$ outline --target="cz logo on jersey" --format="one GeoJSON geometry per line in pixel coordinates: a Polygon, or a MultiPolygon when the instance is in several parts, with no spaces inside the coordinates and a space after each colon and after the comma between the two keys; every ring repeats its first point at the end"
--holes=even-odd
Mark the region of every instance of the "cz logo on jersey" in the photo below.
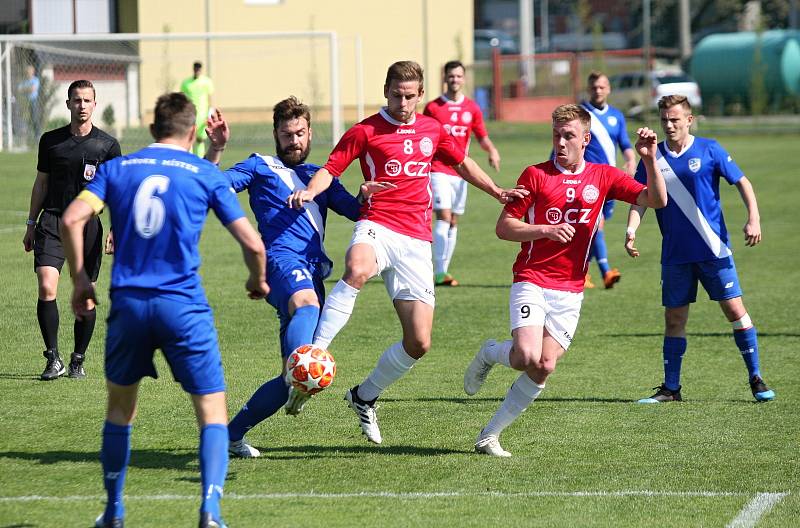
{"type": "Polygon", "coordinates": [[[568,209],[562,213],[560,209],[553,207],[545,211],[545,217],[550,224],[557,224],[562,222],[573,224],[589,224],[591,209],[578,209],[576,208],[568,209]]]}
{"type": "Polygon", "coordinates": [[[409,161],[402,165],[397,159],[391,159],[386,162],[384,166],[385,173],[389,176],[398,176],[401,172],[410,177],[427,176],[429,175],[429,163],[425,162],[409,161]]]}
{"type": "Polygon", "coordinates": [[[463,137],[467,136],[468,130],[469,130],[467,126],[459,125],[455,125],[445,124],[444,127],[446,132],[450,135],[454,137],[463,137]]]}

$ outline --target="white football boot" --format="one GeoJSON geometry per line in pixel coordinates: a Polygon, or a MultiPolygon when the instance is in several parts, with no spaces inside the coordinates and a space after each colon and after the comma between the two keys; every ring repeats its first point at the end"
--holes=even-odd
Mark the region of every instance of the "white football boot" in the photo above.
{"type": "Polygon", "coordinates": [[[485,381],[493,365],[485,361],[485,350],[497,344],[495,340],[489,338],[481,347],[465,371],[463,384],[465,393],[471,396],[478,392],[485,381]]]}
{"type": "Polygon", "coordinates": [[[497,457],[512,457],[511,453],[503,449],[499,442],[498,436],[491,435],[483,436],[483,432],[481,432],[474,446],[476,452],[479,453],[497,457]]]}
{"type": "Polygon", "coordinates": [[[284,407],[286,414],[294,416],[298,415],[302,410],[306,402],[310,399],[311,395],[301,391],[292,386],[289,390],[289,395],[284,407]]]}
{"type": "Polygon", "coordinates": [[[231,455],[241,458],[257,458],[261,456],[260,451],[246,443],[243,438],[237,441],[230,441],[228,450],[231,455]]]}
{"type": "Polygon", "coordinates": [[[377,417],[375,407],[360,399],[357,394],[357,386],[346,392],[344,397],[351,409],[355,412],[359,419],[362,432],[370,442],[377,444],[382,443],[382,438],[380,430],[378,426],[377,417]]]}

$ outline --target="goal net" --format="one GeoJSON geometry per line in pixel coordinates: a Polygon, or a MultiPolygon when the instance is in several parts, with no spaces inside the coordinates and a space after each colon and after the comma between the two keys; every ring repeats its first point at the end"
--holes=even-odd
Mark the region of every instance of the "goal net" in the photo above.
{"type": "Polygon", "coordinates": [[[263,153],[272,148],[272,107],[281,99],[293,95],[311,107],[316,145],[330,145],[339,139],[343,129],[339,87],[339,46],[336,33],[324,31],[301,32],[152,34],[0,35],[0,132],[2,149],[14,151],[35,149],[41,132],[66,124],[70,116],[65,104],[68,84],[77,79],[90,79],[95,86],[97,103],[92,122],[118,137],[125,152],[141,147],[152,141],[148,131],[156,98],[163,93],[180,90],[181,82],[192,75],[192,64],[197,61],[203,63],[203,72],[213,80],[212,106],[222,108],[232,128],[232,144],[263,153]]]}

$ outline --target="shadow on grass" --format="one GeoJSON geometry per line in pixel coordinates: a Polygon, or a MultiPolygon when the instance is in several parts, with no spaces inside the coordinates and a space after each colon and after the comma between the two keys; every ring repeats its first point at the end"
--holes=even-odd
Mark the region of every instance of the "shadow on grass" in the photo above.
{"type": "Polygon", "coordinates": [[[472,450],[463,450],[443,448],[413,446],[405,445],[387,445],[377,446],[369,444],[362,445],[332,446],[310,445],[271,446],[266,447],[262,453],[263,458],[283,460],[294,459],[323,458],[321,457],[344,458],[351,456],[360,456],[366,454],[376,454],[394,456],[407,456],[407,455],[424,457],[457,454],[471,454],[472,450]]]}
{"type": "MultiPolygon", "coordinates": [[[[498,396],[496,397],[484,397],[480,398],[470,397],[450,397],[428,398],[424,397],[416,398],[381,398],[379,402],[422,402],[468,404],[473,403],[502,402],[505,396],[498,396]]],[[[579,398],[564,398],[542,397],[537,399],[537,403],[556,402],[576,402],[583,403],[588,402],[611,403],[632,403],[631,399],[589,397],[579,398]]]]}
{"type": "MultiPolygon", "coordinates": [[[[130,466],[145,469],[160,469],[167,468],[184,469],[189,468],[196,469],[197,461],[197,449],[178,450],[134,449],[131,453],[130,466]]],[[[35,462],[44,465],[56,464],[65,462],[84,463],[99,463],[99,452],[87,452],[58,450],[45,452],[28,452],[10,451],[0,452],[0,459],[14,459],[35,462]]]]}
{"type": "Polygon", "coordinates": [[[32,375],[28,373],[0,373],[0,379],[18,380],[31,381],[35,381],[39,382],[40,380],[39,375],[32,375]]]}

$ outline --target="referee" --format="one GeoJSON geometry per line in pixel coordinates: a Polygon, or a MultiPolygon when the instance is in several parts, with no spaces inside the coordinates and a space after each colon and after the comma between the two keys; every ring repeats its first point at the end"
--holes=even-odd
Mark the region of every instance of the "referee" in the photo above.
{"type": "MultiPolygon", "coordinates": [[[[39,379],[45,381],[54,380],[67,371],[58,351],[59,315],[56,298],[60,273],[65,258],[61,240],[61,214],[88,182],[92,180],[99,165],[122,154],[118,141],[92,124],[92,116],[96,105],[94,85],[88,80],[77,80],[69,86],[66,104],[71,116],[70,124],[43,134],[39,143],[37,174],[32,191],[26,233],[23,240],[25,251],[34,251],[34,268],[38,282],[37,318],[45,345],[46,366],[39,379]]],[[[90,313],[80,321],[74,321],[74,351],[71,356],[68,375],[72,378],[84,378],[86,374],[83,365],[86,350],[94,330],[96,314],[93,304],[90,313]]],[[[92,282],[97,283],[103,250],[102,227],[99,218],[95,216],[86,226],[84,251],[86,270],[92,282]]]]}

